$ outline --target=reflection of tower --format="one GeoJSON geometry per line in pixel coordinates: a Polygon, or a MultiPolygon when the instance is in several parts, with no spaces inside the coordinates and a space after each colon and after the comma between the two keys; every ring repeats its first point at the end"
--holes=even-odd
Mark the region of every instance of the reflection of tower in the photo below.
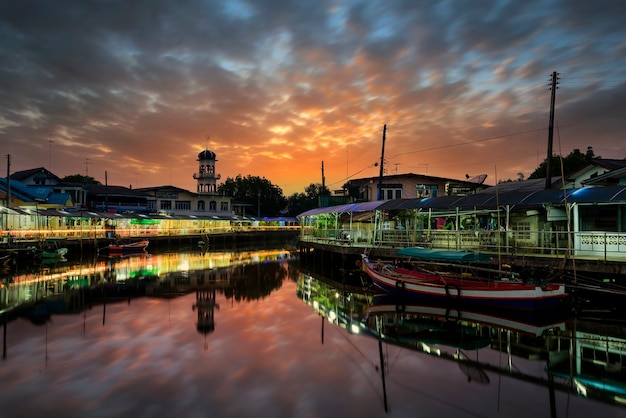
{"type": "Polygon", "coordinates": [[[196,292],[196,303],[191,307],[195,312],[196,308],[198,313],[197,322],[197,331],[205,335],[205,349],[207,349],[206,339],[206,335],[214,331],[215,327],[214,314],[215,308],[219,309],[219,306],[216,302],[216,288],[211,288],[209,289],[198,289],[196,292]]]}
{"type": "Polygon", "coordinates": [[[216,154],[207,149],[198,154],[199,169],[198,173],[194,173],[193,177],[197,180],[197,193],[201,195],[217,195],[217,181],[221,178],[220,174],[215,173],[216,154]]]}

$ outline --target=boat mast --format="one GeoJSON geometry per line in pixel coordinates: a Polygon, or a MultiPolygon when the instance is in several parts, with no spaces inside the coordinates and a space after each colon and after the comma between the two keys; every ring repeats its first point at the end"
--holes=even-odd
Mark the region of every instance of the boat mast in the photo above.
{"type": "Polygon", "coordinates": [[[377,200],[382,200],[382,185],[384,169],[384,154],[386,135],[386,125],[385,123],[383,130],[382,144],[382,148],[380,164],[380,171],[379,176],[378,191],[377,200]]]}

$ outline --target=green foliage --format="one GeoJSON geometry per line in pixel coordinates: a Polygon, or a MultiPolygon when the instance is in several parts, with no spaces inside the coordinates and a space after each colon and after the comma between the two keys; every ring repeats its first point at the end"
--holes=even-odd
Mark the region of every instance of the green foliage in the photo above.
{"type": "Polygon", "coordinates": [[[63,178],[61,180],[66,183],[93,184],[101,184],[101,182],[97,180],[90,176],[85,176],[78,174],[73,174],[75,175],[70,175],[63,178]]]}
{"type": "MultiPolygon", "coordinates": [[[[582,154],[579,149],[574,149],[570,154],[563,158],[563,172],[565,176],[572,174],[579,170],[589,163],[595,157],[592,146],[588,146],[586,154],[582,154]]],[[[553,155],[550,161],[550,168],[551,176],[561,176],[561,159],[558,155],[553,155]]],[[[547,164],[547,157],[532,174],[527,179],[535,179],[546,178],[547,164]]]]}
{"type": "Polygon", "coordinates": [[[222,195],[231,197],[235,203],[240,203],[247,204],[246,213],[250,215],[273,216],[278,216],[285,208],[287,204],[287,200],[284,196],[281,188],[273,184],[267,179],[249,175],[242,177],[240,173],[236,178],[227,178],[225,182],[219,185],[217,191],[222,195]]]}

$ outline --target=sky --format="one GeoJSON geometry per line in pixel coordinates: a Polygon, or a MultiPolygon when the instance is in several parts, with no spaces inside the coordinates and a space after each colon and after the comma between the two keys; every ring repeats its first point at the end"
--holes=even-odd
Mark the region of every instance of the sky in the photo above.
{"type": "Polygon", "coordinates": [[[379,176],[385,125],[384,174],[410,173],[461,179],[487,173],[486,184],[529,176],[547,156],[552,73],[559,73],[555,101],[553,152],[563,155],[592,146],[596,157],[625,159],[626,153],[626,0],[435,1],[427,0],[214,0],[62,1],[4,0],[0,5],[0,175],[44,166],[59,177],[76,174],[88,175],[108,184],[137,188],[171,185],[195,192],[198,152],[208,149],[216,153],[220,182],[238,175],[263,177],[282,189],[285,196],[301,192],[312,183],[323,183],[332,190],[340,189],[346,180],[379,176]]]}

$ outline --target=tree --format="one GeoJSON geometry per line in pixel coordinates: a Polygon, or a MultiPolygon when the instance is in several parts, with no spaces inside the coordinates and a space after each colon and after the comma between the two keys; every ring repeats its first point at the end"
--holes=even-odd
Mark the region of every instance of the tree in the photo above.
{"type": "MultiPolygon", "coordinates": [[[[563,158],[563,170],[565,177],[579,170],[589,163],[595,156],[593,149],[590,145],[586,153],[582,154],[579,149],[574,149],[570,154],[563,158]]],[[[551,170],[551,176],[561,176],[561,158],[557,155],[553,155],[550,162],[551,170]]],[[[547,157],[532,174],[527,179],[533,179],[546,178],[547,162],[547,157]]]]}
{"type": "Polygon", "coordinates": [[[319,183],[312,183],[306,187],[304,193],[293,193],[288,199],[288,210],[289,214],[294,216],[319,206],[319,195],[330,195],[330,188],[323,186],[319,183]]]}
{"type": "Polygon", "coordinates": [[[327,186],[323,186],[319,183],[312,183],[305,188],[305,193],[308,199],[315,200],[317,204],[317,199],[322,195],[329,195],[331,194],[330,190],[327,186]]]}
{"type": "Polygon", "coordinates": [[[85,176],[78,174],[73,174],[75,175],[70,175],[63,178],[61,180],[66,183],[93,184],[101,184],[101,182],[90,176],[85,176]]]}
{"type": "Polygon", "coordinates": [[[278,216],[285,208],[287,204],[287,200],[284,196],[281,188],[273,184],[267,179],[249,175],[242,177],[240,173],[236,178],[228,178],[221,184],[217,188],[218,193],[232,198],[237,203],[247,204],[246,212],[251,215],[272,216],[278,216]]]}

